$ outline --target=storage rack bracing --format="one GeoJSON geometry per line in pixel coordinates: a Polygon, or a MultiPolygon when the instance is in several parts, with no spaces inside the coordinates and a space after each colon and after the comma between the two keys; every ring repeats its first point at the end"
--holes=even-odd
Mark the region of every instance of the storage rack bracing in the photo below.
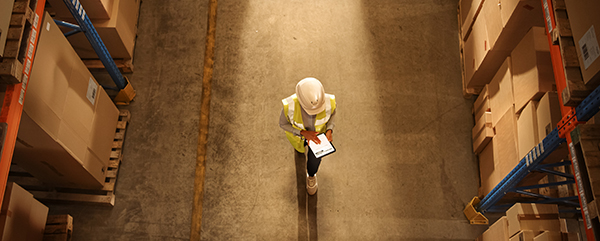
{"type": "MultiPolygon", "coordinates": [[[[13,84],[7,85],[0,115],[0,138],[2,146],[0,153],[0,204],[3,200],[4,194],[7,182],[22,113],[24,100],[27,90],[28,83],[39,37],[46,0],[37,0],[32,15],[33,20],[31,26],[30,36],[22,41],[27,41],[27,49],[22,71],[22,83],[13,84]]],[[[74,17],[78,25],[72,25],[78,31],[83,32],[99,57],[105,68],[115,83],[119,91],[115,101],[128,103],[134,98],[135,92],[128,81],[120,72],[118,68],[85,12],[78,0],[63,0],[63,1],[74,17]]]]}
{"type": "MultiPolygon", "coordinates": [[[[563,104],[578,98],[570,95],[569,84],[565,76],[569,74],[565,71],[564,58],[558,43],[560,39],[559,33],[562,23],[557,25],[552,0],[541,0],[543,8],[555,79],[561,105],[562,118],[557,127],[551,132],[536,146],[521,159],[515,168],[482,199],[476,197],[466,206],[464,213],[472,224],[487,224],[487,218],[483,215],[487,212],[498,212],[507,209],[511,204],[497,205],[506,194],[511,192],[539,198],[538,203],[555,203],[578,207],[582,215],[588,241],[600,240],[600,224],[597,210],[595,205],[588,205],[593,198],[590,194],[590,184],[581,151],[580,140],[580,130],[579,125],[583,124],[595,115],[600,109],[600,87],[596,88],[575,107],[567,106],[563,104]],[[526,191],[528,189],[562,185],[576,183],[577,191],[577,196],[571,197],[554,198],[526,191]],[[567,178],[567,181],[528,186],[516,187],[528,174],[534,172],[542,172],[567,178]],[[543,164],[542,161],[561,145],[566,142],[569,149],[570,161],[548,164],[543,164]],[[571,165],[574,175],[549,170],[550,167],[571,165]],[[563,98],[570,98],[564,102],[563,98]]],[[[555,0],[558,6],[563,1],[555,0]]]]}

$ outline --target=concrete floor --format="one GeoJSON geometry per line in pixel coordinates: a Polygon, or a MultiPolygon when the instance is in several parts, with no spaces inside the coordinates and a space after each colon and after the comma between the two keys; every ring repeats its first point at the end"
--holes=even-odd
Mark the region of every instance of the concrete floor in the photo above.
{"type": "MultiPolygon", "coordinates": [[[[461,210],[477,194],[478,180],[477,164],[471,150],[471,100],[462,99],[458,46],[456,11],[458,0],[351,0],[345,1],[292,0],[288,1],[220,1],[217,19],[217,38],[203,212],[202,240],[474,240],[485,228],[468,225],[461,210]],[[338,151],[323,160],[319,173],[319,190],[316,196],[307,197],[304,185],[304,164],[301,156],[296,156],[277,124],[282,99],[293,93],[295,83],[306,75],[321,79],[327,92],[335,94],[339,106],[334,141],[338,151]]],[[[135,58],[135,72],[130,78],[139,95],[130,108],[133,117],[127,134],[124,160],[118,181],[116,206],[111,208],[51,205],[51,213],[71,213],[75,219],[74,240],[189,240],[199,112],[207,1],[167,1],[146,0],[142,3],[135,58]]]]}

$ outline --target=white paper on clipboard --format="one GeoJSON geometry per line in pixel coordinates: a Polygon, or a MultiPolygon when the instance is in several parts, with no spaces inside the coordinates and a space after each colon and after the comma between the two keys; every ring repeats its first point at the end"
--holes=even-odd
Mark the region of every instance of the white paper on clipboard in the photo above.
{"type": "Polygon", "coordinates": [[[321,142],[320,144],[317,144],[312,141],[309,141],[309,146],[312,151],[315,155],[316,158],[319,158],[329,154],[333,152],[335,152],[335,148],[333,146],[328,140],[325,134],[319,134],[317,136],[321,142]]]}

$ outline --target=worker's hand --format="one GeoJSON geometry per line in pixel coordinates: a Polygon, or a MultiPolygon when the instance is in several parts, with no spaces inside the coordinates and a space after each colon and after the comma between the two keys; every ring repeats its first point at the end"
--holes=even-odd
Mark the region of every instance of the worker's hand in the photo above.
{"type": "Polygon", "coordinates": [[[333,141],[332,134],[332,130],[330,129],[328,130],[327,130],[325,134],[329,142],[332,142],[333,141]]]}
{"type": "Polygon", "coordinates": [[[320,142],[319,138],[316,136],[320,133],[313,131],[301,131],[300,134],[308,141],[312,141],[316,143],[316,144],[320,144],[320,142]]]}

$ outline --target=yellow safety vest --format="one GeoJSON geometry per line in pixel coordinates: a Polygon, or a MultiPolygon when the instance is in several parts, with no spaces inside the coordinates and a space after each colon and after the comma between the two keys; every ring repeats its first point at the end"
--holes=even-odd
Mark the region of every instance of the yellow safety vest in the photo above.
{"type": "MultiPolygon", "coordinates": [[[[288,122],[291,123],[294,128],[300,130],[306,130],[304,126],[302,118],[301,107],[297,98],[296,94],[294,94],[282,100],[284,113],[287,118],[288,122]]],[[[315,131],[321,133],[325,133],[326,129],[326,125],[330,118],[336,107],[335,96],[329,94],[325,94],[326,98],[330,98],[330,101],[325,101],[326,107],[324,111],[316,115],[315,127],[315,131]]],[[[298,152],[303,153],[305,152],[304,141],[304,137],[297,136],[291,132],[285,131],[286,136],[292,145],[298,152]]]]}

